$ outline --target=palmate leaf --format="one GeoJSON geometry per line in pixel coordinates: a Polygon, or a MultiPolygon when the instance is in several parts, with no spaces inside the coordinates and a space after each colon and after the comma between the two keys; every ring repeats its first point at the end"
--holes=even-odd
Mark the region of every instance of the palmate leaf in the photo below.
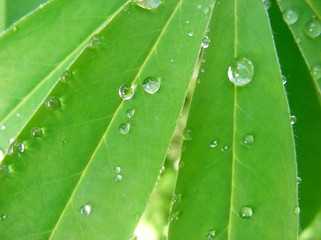
{"type": "Polygon", "coordinates": [[[309,69],[311,75],[315,82],[315,83],[320,95],[321,91],[321,2],[318,0],[292,0],[288,1],[278,1],[280,7],[283,13],[283,18],[288,24],[291,31],[294,36],[309,69]]]}
{"type": "Polygon", "coordinates": [[[178,180],[176,194],[181,200],[176,202],[172,208],[169,239],[226,239],[230,240],[249,239],[297,239],[298,227],[298,211],[295,151],[289,111],[268,19],[263,2],[254,0],[244,1],[222,1],[214,10],[209,33],[212,44],[204,53],[206,61],[202,66],[203,70],[199,77],[200,81],[196,88],[187,125],[189,135],[184,144],[178,180]],[[243,87],[238,87],[230,83],[227,72],[235,59],[244,57],[250,59],[254,66],[254,76],[252,81],[243,87]]]}
{"type": "MultiPolygon", "coordinates": [[[[89,239],[93,236],[97,239],[128,239],[132,234],[139,217],[143,211],[156,180],[167,151],[200,51],[201,43],[206,30],[213,4],[211,0],[204,0],[199,3],[206,9],[199,9],[194,1],[175,0],[163,2],[157,9],[147,10],[131,5],[129,0],[114,13],[112,21],[99,33],[71,66],[67,79],[57,82],[45,101],[30,120],[26,124],[10,148],[1,165],[0,195],[0,206],[2,217],[0,239],[89,239]],[[142,85],[146,77],[154,77],[161,82],[161,87],[154,95],[144,91],[142,85]],[[118,96],[118,90],[122,84],[133,84],[136,93],[131,100],[125,101],[118,96]],[[126,117],[127,111],[135,109],[135,114],[130,118],[126,117]]],[[[65,9],[66,1],[55,1],[61,5],[58,9],[65,9]]],[[[57,10],[47,7],[47,14],[54,14],[57,10]]],[[[88,11],[90,5],[76,6],[88,11]]]]}
{"type": "Polygon", "coordinates": [[[100,27],[106,25],[113,19],[113,15],[126,1],[111,1],[100,0],[96,1],[94,5],[86,0],[74,0],[70,1],[56,0],[48,3],[17,23],[4,33],[0,39],[0,151],[3,151],[9,144],[9,139],[15,137],[54,84],[64,71],[90,39],[100,27]],[[78,25],[82,27],[74,28],[78,25]],[[58,51],[54,46],[57,46],[58,51]]]}

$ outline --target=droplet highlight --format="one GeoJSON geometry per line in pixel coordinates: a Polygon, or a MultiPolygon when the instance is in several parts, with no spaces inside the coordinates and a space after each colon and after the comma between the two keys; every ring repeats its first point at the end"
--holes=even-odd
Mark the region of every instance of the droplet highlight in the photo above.
{"type": "Polygon", "coordinates": [[[291,123],[292,125],[296,124],[297,120],[297,117],[294,115],[292,115],[291,118],[291,123]]]}
{"type": "Polygon", "coordinates": [[[25,151],[25,147],[24,143],[23,143],[19,140],[14,140],[11,144],[7,151],[8,155],[18,154],[19,155],[25,151]]]}
{"type": "Polygon", "coordinates": [[[210,39],[208,35],[205,35],[201,44],[201,47],[204,48],[208,48],[210,44],[210,39]]]}
{"type": "Polygon", "coordinates": [[[305,24],[305,28],[304,29],[307,36],[313,39],[318,38],[316,37],[320,36],[321,32],[321,24],[316,20],[311,20],[305,24]]]}
{"type": "Polygon", "coordinates": [[[59,79],[61,82],[66,83],[70,81],[72,79],[73,75],[71,71],[70,70],[66,70],[59,79]]]}
{"type": "Polygon", "coordinates": [[[123,176],[119,174],[117,174],[116,176],[115,174],[114,181],[117,182],[121,182],[123,180],[123,176]]]}
{"type": "Polygon", "coordinates": [[[130,109],[126,112],[126,116],[129,118],[133,118],[133,117],[135,114],[135,109],[130,109]]]}
{"type": "Polygon", "coordinates": [[[246,219],[251,218],[253,215],[253,211],[251,207],[242,207],[240,211],[240,213],[239,213],[241,218],[246,219]]]}
{"type": "Polygon", "coordinates": [[[214,239],[216,235],[216,231],[215,230],[211,230],[207,232],[206,236],[208,240],[210,240],[214,239]]]}
{"type": "Polygon", "coordinates": [[[139,6],[145,9],[154,9],[158,7],[162,2],[162,0],[133,0],[134,3],[139,6]]]}
{"type": "Polygon", "coordinates": [[[124,100],[129,100],[133,97],[135,93],[135,89],[134,87],[130,85],[124,84],[125,85],[121,85],[119,89],[119,96],[124,100]]]}
{"type": "Polygon", "coordinates": [[[35,138],[39,138],[43,136],[43,129],[41,128],[36,127],[32,129],[31,132],[31,136],[35,138]]]}
{"type": "Polygon", "coordinates": [[[189,128],[185,128],[183,138],[185,141],[189,141],[193,139],[193,130],[189,128]]]}
{"type": "Polygon", "coordinates": [[[59,109],[61,106],[61,101],[59,100],[60,99],[54,96],[51,96],[46,99],[45,104],[46,108],[51,111],[55,111],[59,109]]]}
{"type": "Polygon", "coordinates": [[[130,123],[124,123],[122,124],[121,124],[119,128],[119,132],[124,135],[128,133],[129,133],[131,127],[130,123]]]}
{"type": "Polygon", "coordinates": [[[102,42],[101,37],[98,35],[94,35],[90,41],[88,45],[89,48],[93,49],[99,47],[102,42]]]}
{"type": "Polygon", "coordinates": [[[81,207],[80,210],[80,214],[84,216],[87,216],[91,214],[91,206],[89,205],[85,205],[81,207]]]}
{"type": "Polygon", "coordinates": [[[120,173],[121,171],[121,167],[118,166],[114,168],[114,172],[116,173],[120,173]]]}
{"type": "Polygon", "coordinates": [[[271,0],[265,0],[263,1],[265,6],[266,10],[269,10],[271,6],[271,0]]]}
{"type": "Polygon", "coordinates": [[[242,139],[242,144],[246,146],[251,146],[254,142],[254,136],[252,135],[245,135],[242,139]]]}
{"type": "Polygon", "coordinates": [[[290,25],[296,23],[298,20],[299,16],[294,10],[290,9],[286,10],[285,11],[283,14],[283,17],[284,21],[290,25]]]}
{"type": "Polygon", "coordinates": [[[147,77],[143,82],[143,87],[144,91],[150,94],[155,94],[160,88],[161,82],[160,84],[160,80],[161,79],[157,78],[150,76],[151,77],[147,77]]]}
{"type": "Polygon", "coordinates": [[[229,79],[234,85],[239,86],[243,86],[248,84],[253,79],[254,73],[254,67],[251,61],[244,57],[243,58],[239,58],[234,61],[232,65],[228,68],[228,77],[229,79]]]}
{"type": "Polygon", "coordinates": [[[318,80],[321,79],[321,65],[316,65],[312,67],[310,71],[311,75],[314,80],[318,80]]]}
{"type": "Polygon", "coordinates": [[[214,148],[218,146],[218,141],[216,140],[214,141],[209,145],[211,146],[209,147],[214,148]]]}

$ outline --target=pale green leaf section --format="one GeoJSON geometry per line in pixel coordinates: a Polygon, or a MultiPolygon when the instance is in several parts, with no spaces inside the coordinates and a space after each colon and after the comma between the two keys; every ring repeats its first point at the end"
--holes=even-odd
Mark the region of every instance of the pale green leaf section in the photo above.
{"type": "Polygon", "coordinates": [[[287,1],[278,1],[280,8],[284,15],[286,15],[286,11],[291,10],[295,11],[298,16],[298,20],[294,23],[288,25],[295,39],[309,69],[311,75],[314,80],[319,93],[321,93],[321,34],[312,39],[307,32],[307,24],[311,21],[313,21],[319,25],[319,31],[321,31],[321,2],[318,0],[289,0],[287,1]]]}
{"type": "MultiPolygon", "coordinates": [[[[129,240],[152,192],[178,120],[200,51],[200,46],[208,24],[212,4],[212,0],[204,0],[197,3],[190,0],[164,0],[157,9],[147,10],[127,3],[115,12],[111,21],[98,33],[101,40],[96,46],[86,48],[70,67],[73,76],[65,83],[58,81],[47,96],[56,96],[61,102],[61,107],[55,111],[49,111],[43,103],[23,128],[17,138],[25,144],[25,152],[6,155],[2,163],[0,189],[7,194],[0,195],[0,212],[7,217],[1,223],[0,239],[92,239],[129,240]],[[153,76],[161,81],[161,88],[153,96],[143,90],[142,85],[145,77],[153,76]],[[123,84],[132,84],[135,88],[135,95],[131,100],[125,101],[118,96],[118,89],[123,84]],[[43,128],[44,136],[39,138],[33,138],[30,133],[34,127],[43,128]],[[118,127],[127,122],[131,126],[128,134],[121,134],[118,127]],[[86,205],[90,206],[89,216],[82,215],[80,209],[86,205]],[[135,109],[135,116],[129,119],[126,114],[129,109],[135,109]],[[117,174],[121,175],[123,181],[114,180],[117,174]],[[121,172],[115,172],[115,167],[121,167],[121,172]],[[196,7],[201,3],[204,9],[196,7]]],[[[47,13],[57,14],[55,8],[47,13]]],[[[66,9],[64,3],[59,9],[66,9]]]]}
{"type": "Polygon", "coordinates": [[[293,136],[288,105],[268,18],[262,1],[251,0],[247,1],[236,0],[232,1],[221,1],[214,10],[209,33],[211,45],[204,53],[204,59],[192,103],[187,126],[193,133],[192,139],[184,143],[176,190],[176,194],[181,194],[181,200],[172,206],[169,240],[202,239],[232,240],[281,239],[295,240],[298,236],[298,215],[295,210],[298,205],[296,175],[296,163],[293,136]],[[245,57],[251,60],[255,70],[253,79],[249,84],[242,87],[236,87],[228,79],[228,69],[234,58],[245,57]],[[253,212],[246,218],[241,218],[241,210],[245,207],[253,212]],[[244,136],[253,136],[253,143],[245,143],[244,136]]]}
{"type": "Polygon", "coordinates": [[[0,32],[5,29],[6,25],[6,17],[5,19],[6,14],[5,16],[6,12],[5,10],[6,8],[6,0],[0,0],[0,32]]]}
{"type": "Polygon", "coordinates": [[[308,226],[300,233],[300,237],[299,240],[315,240],[320,239],[321,235],[321,213],[320,210],[318,214],[316,214],[315,219],[311,222],[309,226],[308,226]]]}

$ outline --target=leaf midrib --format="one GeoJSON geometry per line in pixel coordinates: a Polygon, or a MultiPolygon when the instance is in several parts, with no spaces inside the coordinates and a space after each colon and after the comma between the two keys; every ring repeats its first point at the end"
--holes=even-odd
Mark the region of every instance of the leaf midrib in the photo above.
{"type": "MultiPolygon", "coordinates": [[[[105,139],[115,119],[115,118],[120,110],[121,110],[125,100],[122,99],[122,100],[112,116],[111,120],[108,125],[99,142],[93,152],[87,164],[82,172],[76,185],[70,196],[70,197],[58,220],[51,233],[49,240],[53,240],[52,239],[65,213],[82,181],[87,172],[88,169],[94,159],[94,157],[105,139]]],[[[174,16],[179,8],[182,4],[183,0],[179,0],[179,1],[175,8],[173,12],[164,26],[158,37],[144,61],[138,71],[134,79],[130,85],[134,86],[142,72],[145,66],[152,55],[155,52],[158,45],[162,37],[174,16]]],[[[125,7],[132,0],[129,0],[127,3],[121,7],[125,7]]],[[[119,13],[122,9],[120,9],[119,13]]],[[[102,27],[101,30],[103,29],[102,27]]]]}

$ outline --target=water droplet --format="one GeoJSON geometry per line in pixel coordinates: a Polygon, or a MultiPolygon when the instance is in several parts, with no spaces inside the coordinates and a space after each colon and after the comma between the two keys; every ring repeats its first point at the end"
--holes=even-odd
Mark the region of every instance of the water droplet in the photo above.
{"type": "Polygon", "coordinates": [[[242,58],[236,59],[232,65],[228,68],[228,74],[229,80],[237,86],[243,86],[247,84],[252,80],[254,73],[254,67],[251,61],[248,59],[244,57],[242,58]]]}
{"type": "Polygon", "coordinates": [[[310,20],[310,21],[306,23],[305,28],[305,32],[310,38],[314,38],[313,39],[318,37],[321,33],[321,24],[316,20],[310,20]]]}
{"type": "Polygon", "coordinates": [[[120,133],[124,135],[128,133],[130,131],[130,127],[131,127],[130,123],[124,123],[120,125],[119,129],[120,133]]]}
{"type": "Polygon", "coordinates": [[[117,182],[121,182],[123,180],[123,176],[119,174],[118,174],[114,177],[114,181],[117,182]]]}
{"type": "Polygon", "coordinates": [[[84,216],[86,216],[90,215],[91,211],[91,206],[89,205],[85,205],[81,207],[80,210],[80,214],[84,216]]]}
{"type": "Polygon", "coordinates": [[[91,39],[88,45],[89,47],[89,48],[93,49],[98,47],[102,42],[101,37],[98,35],[94,35],[91,39]]]}
{"type": "Polygon", "coordinates": [[[179,219],[179,212],[172,212],[170,215],[170,222],[177,222],[179,219]]]}
{"type": "Polygon", "coordinates": [[[129,109],[126,114],[128,118],[132,118],[135,114],[135,109],[129,109]]]}
{"type": "Polygon", "coordinates": [[[300,207],[296,207],[294,210],[294,213],[298,215],[299,215],[301,211],[300,207]]]}
{"type": "Polygon", "coordinates": [[[296,23],[299,17],[299,16],[294,10],[290,9],[286,10],[285,11],[283,14],[283,17],[284,21],[291,25],[292,24],[296,23]]]}
{"type": "Polygon", "coordinates": [[[31,136],[37,138],[39,138],[43,136],[43,129],[41,128],[35,127],[37,128],[33,128],[31,132],[31,136]]]}
{"type": "Polygon", "coordinates": [[[291,118],[291,124],[294,125],[297,121],[297,117],[294,115],[292,115],[291,118]]]}
{"type": "Polygon", "coordinates": [[[186,22],[184,23],[189,24],[190,22],[190,20],[186,20],[186,22]]]}
{"type": "Polygon", "coordinates": [[[211,230],[209,231],[208,231],[206,235],[208,240],[210,240],[214,239],[216,235],[216,231],[215,230],[211,230]]]}
{"type": "Polygon", "coordinates": [[[201,47],[204,48],[208,48],[210,44],[210,39],[208,35],[205,35],[201,44],[201,47]]]}
{"type": "Polygon", "coordinates": [[[201,9],[203,7],[202,4],[197,4],[197,9],[201,9]]]}
{"type": "Polygon", "coordinates": [[[160,80],[159,78],[151,77],[152,76],[148,77],[143,81],[143,87],[144,91],[150,94],[154,94],[159,90],[161,83],[160,84],[160,80]]]}
{"type": "Polygon", "coordinates": [[[251,207],[242,207],[239,214],[240,214],[240,217],[245,219],[246,218],[251,218],[253,215],[253,211],[251,207]]]}
{"type": "Polygon", "coordinates": [[[228,150],[228,146],[225,146],[221,148],[222,153],[223,152],[226,152],[228,150]]]}
{"type": "Polygon", "coordinates": [[[156,8],[161,4],[162,0],[133,0],[134,3],[139,6],[146,9],[152,9],[156,8]]]}
{"type": "Polygon", "coordinates": [[[282,82],[284,86],[287,82],[287,80],[285,76],[283,74],[282,77],[282,82]]]}
{"type": "Polygon", "coordinates": [[[0,220],[5,220],[6,219],[6,215],[1,215],[0,218],[0,220]]]}
{"type": "Polygon", "coordinates": [[[183,136],[184,140],[189,141],[193,139],[193,130],[188,128],[185,128],[184,131],[184,135],[183,136]]]}
{"type": "Polygon", "coordinates": [[[5,130],[6,128],[6,126],[5,125],[1,125],[0,128],[0,130],[5,130]]]}
{"type": "Polygon", "coordinates": [[[16,116],[19,117],[22,115],[20,113],[16,113],[16,116]]]}
{"type": "Polygon", "coordinates": [[[193,37],[194,33],[193,31],[189,31],[187,34],[189,35],[187,36],[193,37]]]}
{"type": "Polygon", "coordinates": [[[160,175],[164,173],[165,171],[165,166],[163,165],[160,170],[159,173],[160,175]]]}
{"type": "Polygon", "coordinates": [[[62,145],[66,145],[67,143],[67,141],[66,140],[62,140],[61,143],[62,145]]]}
{"type": "Polygon", "coordinates": [[[127,100],[131,99],[134,95],[135,91],[135,88],[133,86],[125,84],[124,84],[120,86],[119,91],[119,95],[123,100],[127,100]]]}
{"type": "Polygon", "coordinates": [[[182,197],[182,196],[183,195],[179,194],[174,193],[172,197],[172,201],[171,199],[172,204],[175,204],[181,201],[182,197]]]}
{"type": "Polygon", "coordinates": [[[206,9],[205,7],[203,11],[205,15],[208,15],[209,11],[209,8],[207,6],[206,9]]]}
{"type": "Polygon", "coordinates": [[[118,166],[114,168],[114,172],[116,173],[120,173],[121,172],[121,168],[118,166]]]}
{"type": "Polygon", "coordinates": [[[210,145],[211,148],[214,148],[218,146],[218,141],[214,140],[216,141],[213,141],[210,145]]]}
{"type": "Polygon", "coordinates": [[[11,144],[9,148],[7,153],[10,155],[14,154],[18,154],[19,156],[19,154],[24,152],[25,150],[25,145],[19,140],[14,140],[11,144]]]}
{"type": "Polygon", "coordinates": [[[205,68],[201,68],[200,71],[201,73],[205,73],[205,68]]]}
{"type": "Polygon", "coordinates": [[[66,70],[59,79],[61,82],[65,83],[69,81],[73,76],[72,72],[70,70],[66,70]]]}
{"type": "Polygon", "coordinates": [[[246,146],[249,146],[253,144],[254,143],[254,139],[253,135],[245,135],[242,139],[242,144],[246,146]]]}
{"type": "Polygon", "coordinates": [[[297,184],[301,184],[302,180],[301,177],[297,177],[297,184]]]}
{"type": "Polygon", "coordinates": [[[266,10],[269,10],[271,6],[271,0],[265,0],[263,1],[265,6],[266,10]]]}
{"type": "Polygon", "coordinates": [[[9,30],[12,32],[16,32],[18,30],[18,26],[17,28],[16,24],[14,24],[10,26],[9,30]]]}
{"type": "Polygon", "coordinates": [[[316,65],[312,67],[310,71],[311,74],[313,79],[316,80],[317,80],[321,79],[321,67],[320,65],[316,65]]]}
{"type": "Polygon", "coordinates": [[[172,64],[175,60],[176,59],[171,59],[170,61],[172,64]]]}
{"type": "Polygon", "coordinates": [[[50,96],[52,97],[48,97],[45,102],[45,106],[46,106],[48,110],[53,111],[54,111],[58,110],[61,106],[61,101],[59,100],[60,99],[54,96],[50,96]]]}

